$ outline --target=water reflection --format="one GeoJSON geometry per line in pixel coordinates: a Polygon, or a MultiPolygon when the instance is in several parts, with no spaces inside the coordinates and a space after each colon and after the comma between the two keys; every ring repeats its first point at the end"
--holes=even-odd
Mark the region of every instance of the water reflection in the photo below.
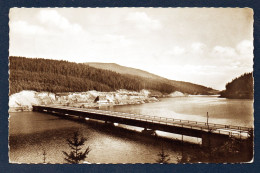
{"type": "Polygon", "coordinates": [[[179,119],[200,121],[205,123],[207,119],[207,111],[209,114],[209,123],[230,124],[240,126],[253,127],[253,101],[251,100],[227,99],[223,98],[219,98],[215,96],[188,96],[190,97],[164,98],[160,102],[143,104],[139,105],[118,106],[110,107],[103,107],[99,109],[106,109],[114,111],[123,112],[127,112],[147,115],[156,116],[179,119]]]}

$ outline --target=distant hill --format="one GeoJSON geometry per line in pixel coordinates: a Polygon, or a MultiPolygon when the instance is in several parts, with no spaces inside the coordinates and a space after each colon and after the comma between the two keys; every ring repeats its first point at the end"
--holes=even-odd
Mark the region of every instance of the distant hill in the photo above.
{"type": "Polygon", "coordinates": [[[217,94],[220,92],[217,90],[215,90],[211,88],[200,85],[187,82],[180,81],[170,80],[154,74],[138,69],[133,68],[129,67],[122,66],[114,63],[103,63],[92,62],[88,63],[84,63],[86,64],[93,67],[101,69],[110,70],[121,74],[125,74],[135,76],[143,77],[152,80],[160,81],[168,84],[172,86],[178,91],[185,93],[192,94],[205,94],[203,95],[212,94],[217,94]]]}
{"type": "Polygon", "coordinates": [[[230,82],[226,84],[226,90],[222,91],[220,94],[221,98],[222,97],[233,99],[253,99],[254,95],[254,90],[253,92],[254,87],[253,82],[253,74],[251,73],[246,73],[242,75],[241,76],[234,79],[230,82]]]}
{"type": "Polygon", "coordinates": [[[199,85],[183,82],[169,80],[153,74],[137,69],[120,66],[116,64],[108,64],[106,69],[96,68],[86,64],[69,62],[65,61],[36,58],[17,57],[9,56],[9,65],[10,73],[9,78],[10,94],[16,93],[24,90],[28,90],[54,92],[82,92],[91,90],[104,91],[114,91],[120,89],[125,89],[135,91],[139,91],[143,89],[150,90],[154,95],[169,94],[175,91],[178,91],[189,94],[213,94],[216,90],[199,85]],[[108,68],[114,69],[112,71],[108,68]]]}
{"type": "Polygon", "coordinates": [[[166,78],[161,77],[157,75],[150,73],[146,71],[134,68],[122,66],[115,63],[104,63],[90,62],[88,63],[84,63],[86,64],[93,67],[106,70],[110,70],[121,74],[125,74],[134,75],[146,78],[159,80],[166,79],[166,78]]]}
{"type": "Polygon", "coordinates": [[[138,77],[130,75],[122,74],[108,70],[99,69],[80,63],[75,63],[64,61],[46,59],[38,58],[14,57],[10,56],[9,59],[9,65],[10,73],[9,78],[10,90],[10,94],[16,93],[25,90],[43,91],[52,92],[82,92],[91,90],[104,91],[114,91],[120,89],[124,89],[136,91],[139,91],[145,88],[145,89],[157,91],[168,94],[177,90],[174,87],[166,83],[160,81],[150,80],[146,78],[138,77]]]}

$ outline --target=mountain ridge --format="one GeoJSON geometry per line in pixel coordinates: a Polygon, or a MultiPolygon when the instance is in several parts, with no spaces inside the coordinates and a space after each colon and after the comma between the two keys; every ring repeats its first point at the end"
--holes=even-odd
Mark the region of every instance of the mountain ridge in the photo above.
{"type": "Polygon", "coordinates": [[[125,74],[121,74],[108,70],[104,70],[92,67],[81,63],[77,63],[59,60],[53,60],[41,58],[35,58],[17,57],[9,56],[9,70],[10,74],[9,77],[10,91],[9,95],[24,90],[44,91],[51,92],[82,92],[91,90],[104,91],[115,91],[119,89],[125,89],[135,91],[139,91],[145,88],[150,90],[159,91],[168,94],[174,92],[175,88],[169,84],[158,81],[153,80],[149,80],[145,78],[139,77],[134,77],[130,75],[125,74]]]}
{"type": "Polygon", "coordinates": [[[100,68],[101,69],[114,71],[118,73],[125,74],[135,75],[148,78],[159,79],[167,79],[165,78],[160,76],[146,71],[144,70],[139,69],[131,67],[123,66],[116,63],[108,63],[90,62],[86,62],[88,63],[83,63],[96,68],[100,68]],[[136,74],[137,72],[139,74],[136,74]],[[135,74],[133,74],[134,72],[135,74]]]}
{"type": "Polygon", "coordinates": [[[173,80],[168,79],[157,75],[140,69],[129,67],[124,66],[114,63],[109,63],[91,62],[86,62],[88,63],[83,63],[92,67],[93,67],[101,69],[113,71],[118,73],[123,74],[137,76],[148,78],[161,81],[171,85],[175,87],[177,86],[177,90],[182,92],[185,93],[191,94],[191,92],[194,94],[218,94],[219,92],[220,91],[202,85],[196,84],[189,82],[173,80]],[[190,92],[191,88],[197,88],[192,91],[191,90],[190,92]],[[206,92],[201,90],[207,90],[207,92],[206,92]],[[196,89],[200,91],[195,91],[196,89]]]}
{"type": "MultiPolygon", "coordinates": [[[[172,81],[138,69],[129,68],[115,64],[105,64],[110,70],[108,70],[93,67],[83,63],[78,63],[59,60],[53,60],[41,58],[35,58],[17,57],[9,56],[9,82],[10,90],[9,94],[17,93],[23,90],[45,91],[50,92],[83,92],[91,90],[102,91],[106,92],[119,90],[120,89],[126,89],[132,91],[139,91],[143,89],[149,90],[149,91],[158,96],[167,95],[176,91],[188,94],[193,94],[212,95],[217,91],[210,88],[195,84],[184,82],[172,81]],[[111,66],[115,67],[111,69],[111,66]]],[[[104,64],[99,64],[101,67],[104,64]]]]}

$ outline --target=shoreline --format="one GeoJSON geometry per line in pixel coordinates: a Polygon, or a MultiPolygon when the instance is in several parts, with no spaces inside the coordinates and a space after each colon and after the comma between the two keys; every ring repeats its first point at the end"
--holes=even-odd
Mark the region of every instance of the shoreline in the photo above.
{"type": "Polygon", "coordinates": [[[32,105],[59,105],[76,107],[85,108],[96,108],[106,106],[129,105],[135,105],[154,102],[158,102],[158,99],[150,96],[150,92],[146,90],[143,90],[139,92],[134,91],[120,90],[113,92],[104,92],[94,91],[82,92],[60,93],[52,93],[44,92],[28,91],[24,90],[19,93],[14,94],[9,97],[9,108],[8,112],[15,112],[32,111],[32,105]]]}
{"type": "MultiPolygon", "coordinates": [[[[147,90],[141,90],[140,92],[132,91],[122,89],[112,92],[103,92],[92,90],[93,91],[81,92],[57,93],[43,92],[39,92],[27,90],[22,91],[14,94],[9,97],[9,108],[8,112],[15,112],[32,111],[32,105],[58,105],[75,107],[80,108],[91,108],[108,107],[124,105],[136,105],[148,103],[159,102],[159,98],[174,98],[178,97],[201,96],[208,96],[206,95],[189,95],[176,91],[172,93],[167,95],[163,94],[159,96],[154,94],[147,90]]],[[[215,95],[207,95],[210,96],[217,96],[215,95]]]]}
{"type": "MultiPolygon", "coordinates": [[[[134,105],[138,105],[142,104],[149,103],[159,102],[161,100],[156,101],[150,101],[142,103],[134,103],[118,104],[111,104],[105,105],[107,104],[97,105],[93,105],[85,106],[89,104],[87,103],[76,103],[72,105],[69,105],[67,106],[78,108],[89,108],[89,109],[93,108],[108,107],[119,106],[134,105]],[[83,107],[81,106],[84,105],[83,107]]],[[[26,107],[9,107],[9,108],[8,112],[10,113],[21,112],[28,112],[32,111],[32,108],[26,107]]],[[[61,104],[51,104],[49,105],[55,105],[66,106],[68,105],[61,104]]]]}

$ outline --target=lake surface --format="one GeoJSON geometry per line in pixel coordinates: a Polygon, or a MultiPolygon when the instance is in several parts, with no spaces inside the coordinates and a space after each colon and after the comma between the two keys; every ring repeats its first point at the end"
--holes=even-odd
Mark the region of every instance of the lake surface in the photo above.
{"type": "Polygon", "coordinates": [[[233,99],[219,98],[216,96],[189,96],[187,97],[163,98],[158,102],[151,103],[138,105],[118,106],[110,107],[101,107],[100,109],[110,110],[114,111],[123,112],[127,112],[140,114],[156,116],[179,119],[190,120],[205,122],[207,121],[207,111],[209,115],[209,123],[231,124],[240,126],[253,127],[253,101],[249,100],[233,99]]]}
{"type": "MultiPolygon", "coordinates": [[[[70,137],[74,131],[79,130],[83,136],[89,138],[85,146],[90,146],[91,150],[86,161],[93,163],[155,163],[162,146],[171,158],[171,162],[176,163],[177,159],[181,152],[179,142],[171,140],[165,140],[151,136],[146,136],[134,131],[141,131],[141,128],[137,128],[121,125],[117,127],[112,127],[99,122],[94,121],[78,122],[47,114],[35,112],[20,112],[16,113],[10,113],[10,124],[9,135],[10,154],[9,152],[10,161],[14,163],[43,163],[43,149],[47,153],[46,158],[46,162],[53,163],[65,163],[62,151],[70,152],[65,140],[70,137]]],[[[217,96],[189,96],[187,97],[165,98],[160,99],[160,102],[142,104],[140,105],[131,105],[108,107],[100,107],[103,109],[121,112],[127,112],[148,115],[182,119],[206,122],[206,114],[209,113],[209,122],[214,123],[229,124],[249,127],[253,127],[253,100],[235,100],[215,97],[217,96]]],[[[173,135],[161,132],[156,132],[160,135],[175,139],[180,139],[180,135],[173,135]]],[[[186,141],[200,143],[200,139],[197,138],[193,139],[184,137],[186,141]]],[[[195,149],[185,146],[184,151],[192,151],[195,149]]]]}

